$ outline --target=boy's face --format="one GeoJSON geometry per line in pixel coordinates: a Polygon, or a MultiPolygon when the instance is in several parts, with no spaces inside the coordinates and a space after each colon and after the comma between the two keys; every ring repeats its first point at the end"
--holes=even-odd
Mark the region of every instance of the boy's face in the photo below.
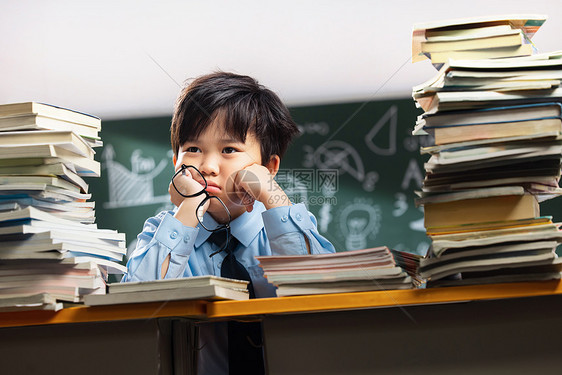
{"type": "MultiPolygon", "coordinates": [[[[248,132],[245,142],[241,142],[226,133],[220,115],[214,120],[197,139],[187,142],[180,147],[175,164],[175,171],[179,170],[183,164],[196,166],[202,174],[208,183],[207,191],[211,196],[216,196],[222,200],[230,211],[233,220],[246,211],[244,205],[235,198],[233,177],[235,173],[253,164],[261,164],[261,150],[260,143],[253,133],[248,132]]],[[[224,223],[227,219],[223,214],[224,208],[213,198],[207,211],[216,220],[224,223]]]]}

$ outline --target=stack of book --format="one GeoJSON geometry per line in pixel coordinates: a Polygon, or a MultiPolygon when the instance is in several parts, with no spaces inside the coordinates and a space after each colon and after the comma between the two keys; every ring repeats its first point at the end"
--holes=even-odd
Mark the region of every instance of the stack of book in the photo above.
{"type": "MultiPolygon", "coordinates": [[[[521,57],[495,58],[494,48],[488,47],[490,59],[470,60],[447,60],[433,79],[413,88],[413,97],[417,105],[425,111],[418,119],[413,134],[430,136],[435,143],[421,149],[422,153],[431,155],[425,166],[426,175],[416,203],[424,206],[425,227],[432,242],[427,258],[420,260],[420,275],[431,280],[430,285],[453,285],[560,278],[561,267],[555,251],[562,238],[562,233],[549,217],[541,217],[539,203],[560,195],[559,181],[562,150],[562,122],[561,111],[562,91],[559,87],[562,76],[562,52],[557,52],[521,57]]],[[[455,22],[443,22],[455,29],[455,22]]],[[[507,17],[497,17],[499,23],[507,17]]]]}
{"type": "Polygon", "coordinates": [[[416,62],[429,58],[434,65],[438,66],[451,58],[463,60],[501,58],[532,55],[535,49],[530,40],[539,28],[545,21],[547,17],[540,15],[512,15],[497,17],[483,17],[433,22],[414,25],[412,43],[412,61],[416,62]]]}
{"type": "Polygon", "coordinates": [[[260,262],[260,266],[269,282],[277,287],[277,296],[335,293],[413,288],[417,279],[411,276],[417,274],[417,264],[419,260],[416,256],[398,252],[401,256],[394,256],[394,251],[384,247],[379,247],[368,249],[347,251],[328,254],[292,256],[264,256],[256,257],[260,262]]]}
{"type": "Polygon", "coordinates": [[[108,293],[104,295],[92,294],[85,296],[84,301],[85,305],[95,306],[117,304],[123,304],[149,302],[165,302],[179,300],[201,299],[210,300],[246,300],[250,297],[247,289],[248,281],[238,280],[214,276],[200,276],[196,277],[173,279],[166,279],[150,281],[119,283],[113,283],[108,285],[108,293]]]}
{"type": "Polygon", "coordinates": [[[82,177],[97,177],[100,173],[100,165],[94,158],[94,148],[102,145],[98,134],[101,128],[101,122],[99,118],[66,109],[39,103],[30,102],[0,105],[0,309],[28,308],[59,309],[62,302],[80,302],[87,293],[105,293],[108,274],[124,272],[125,268],[119,264],[126,252],[125,235],[112,230],[98,229],[95,223],[94,204],[88,191],[88,185],[82,177]]]}

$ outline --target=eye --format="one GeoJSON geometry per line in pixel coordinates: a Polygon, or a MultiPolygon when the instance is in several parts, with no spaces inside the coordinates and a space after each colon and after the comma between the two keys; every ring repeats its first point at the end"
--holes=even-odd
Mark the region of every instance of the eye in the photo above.
{"type": "Polygon", "coordinates": [[[232,147],[226,147],[223,149],[223,153],[230,154],[237,152],[238,150],[232,147]]]}
{"type": "Polygon", "coordinates": [[[200,149],[198,147],[192,146],[186,148],[186,152],[195,153],[200,152],[200,149]]]}

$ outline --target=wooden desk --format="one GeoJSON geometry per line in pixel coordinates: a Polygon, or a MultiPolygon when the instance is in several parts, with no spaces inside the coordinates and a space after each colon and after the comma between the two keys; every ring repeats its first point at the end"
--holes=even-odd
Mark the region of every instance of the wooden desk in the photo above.
{"type": "MultiPolygon", "coordinates": [[[[0,356],[4,364],[19,351],[34,348],[27,357],[31,360],[57,337],[64,341],[87,341],[98,345],[98,353],[88,353],[100,363],[109,359],[108,348],[115,358],[113,366],[89,367],[94,374],[103,369],[123,373],[155,373],[154,366],[162,373],[171,367],[158,364],[162,357],[158,350],[173,344],[162,342],[166,329],[162,323],[168,317],[188,318],[196,321],[234,319],[257,317],[263,321],[269,374],[410,373],[505,373],[559,371],[561,363],[558,345],[562,332],[562,282],[552,281],[415,290],[402,290],[275,298],[246,301],[189,301],[92,307],[75,307],[56,312],[38,311],[0,314],[0,356]],[[134,368],[119,365],[123,362],[143,364],[134,368]],[[146,327],[148,334],[140,336],[140,330],[146,327]]],[[[47,350],[42,360],[52,366],[56,363],[47,350]]],[[[54,345],[57,351],[74,348],[54,345]]]]}

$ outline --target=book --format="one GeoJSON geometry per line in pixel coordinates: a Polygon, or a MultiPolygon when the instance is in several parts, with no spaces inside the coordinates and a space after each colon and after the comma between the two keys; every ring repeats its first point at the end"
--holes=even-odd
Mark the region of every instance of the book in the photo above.
{"type": "Polygon", "coordinates": [[[431,195],[435,196],[437,192],[445,192],[463,190],[474,190],[485,187],[491,188],[497,186],[518,185],[527,191],[536,190],[537,196],[542,190],[546,193],[552,193],[548,189],[532,189],[531,186],[557,187],[556,181],[560,174],[560,170],[556,164],[560,160],[546,159],[534,160],[514,158],[510,163],[488,166],[483,160],[479,168],[473,161],[455,165],[459,168],[449,168],[438,166],[428,166],[426,176],[423,181],[422,188],[422,194],[426,197],[431,195]],[[463,174],[461,166],[470,166],[463,174]]]}
{"type": "Polygon", "coordinates": [[[522,137],[533,134],[544,137],[554,137],[560,134],[562,125],[562,119],[558,118],[542,118],[544,119],[525,120],[510,122],[495,122],[489,123],[465,124],[424,126],[424,130],[433,135],[435,144],[438,145],[465,142],[469,141],[515,137],[522,137]]]}
{"type": "Polygon", "coordinates": [[[516,243],[502,243],[489,246],[461,248],[451,249],[440,254],[439,256],[424,258],[420,260],[420,272],[426,272],[435,268],[461,261],[473,259],[480,259],[479,256],[489,256],[487,255],[500,256],[504,253],[511,253],[519,251],[537,250],[548,249],[550,252],[558,246],[558,242],[551,240],[542,240],[537,241],[516,243]]]}
{"type": "Polygon", "coordinates": [[[78,193],[82,192],[88,194],[88,185],[84,183],[83,187],[75,184],[65,179],[59,177],[39,176],[10,175],[0,175],[0,184],[5,186],[2,188],[5,190],[14,186],[18,186],[14,190],[19,190],[27,185],[45,185],[59,188],[78,193]]]}
{"type": "Polygon", "coordinates": [[[69,212],[78,212],[83,213],[88,212],[92,212],[95,206],[95,202],[91,201],[79,202],[81,201],[69,201],[67,200],[61,201],[46,199],[42,199],[33,195],[24,194],[10,195],[6,195],[0,194],[0,204],[12,203],[16,205],[15,210],[27,206],[32,206],[48,212],[56,211],[69,212]]]}
{"type": "Polygon", "coordinates": [[[113,274],[124,274],[127,270],[126,266],[124,266],[116,262],[109,260],[85,254],[78,255],[76,254],[71,254],[72,256],[64,257],[59,261],[63,264],[68,264],[77,265],[83,263],[93,263],[99,266],[104,268],[108,273],[113,274]]]}
{"type": "Polygon", "coordinates": [[[506,32],[508,28],[511,29],[521,30],[526,39],[531,39],[546,20],[546,16],[542,15],[524,14],[517,14],[513,15],[487,16],[467,18],[451,19],[422,23],[418,23],[414,25],[412,35],[412,63],[426,59],[427,57],[422,51],[422,43],[428,40],[439,38],[448,37],[449,41],[453,36],[459,39],[466,38],[478,38],[495,36],[506,32]]]}
{"type": "Polygon", "coordinates": [[[87,262],[76,264],[64,264],[60,262],[35,262],[23,261],[21,262],[13,261],[11,262],[3,263],[0,269],[0,277],[9,276],[16,276],[49,275],[64,275],[87,276],[94,276],[101,277],[106,281],[108,274],[105,269],[101,268],[96,264],[91,262],[87,262]]]}
{"type": "Polygon", "coordinates": [[[101,288],[105,289],[106,285],[102,277],[91,275],[66,275],[62,274],[56,275],[46,275],[26,275],[22,276],[18,275],[2,276],[0,278],[0,289],[20,287],[18,288],[29,287],[33,287],[39,289],[44,286],[53,287],[67,287],[91,289],[97,289],[101,288]]]}
{"type": "Polygon", "coordinates": [[[250,294],[245,290],[226,288],[216,285],[206,285],[208,286],[186,287],[167,289],[117,293],[101,295],[86,295],[84,298],[84,304],[90,306],[138,303],[153,302],[166,302],[180,300],[191,300],[195,299],[214,300],[247,300],[250,294]]]}
{"type": "Polygon", "coordinates": [[[422,129],[428,129],[446,126],[492,124],[512,123],[521,121],[525,121],[545,119],[558,119],[562,118],[562,107],[560,103],[536,103],[534,104],[517,105],[502,107],[497,107],[478,109],[447,112],[430,115],[425,114],[418,117],[413,134],[415,135],[422,129]]]}
{"type": "Polygon", "coordinates": [[[77,237],[89,240],[94,240],[98,239],[110,241],[125,241],[125,235],[114,230],[100,229],[94,224],[84,224],[72,222],[74,225],[54,223],[38,220],[25,220],[10,222],[6,224],[0,225],[0,235],[27,235],[41,233],[50,233],[46,236],[52,236],[60,238],[68,238],[72,239],[77,237]]]}
{"type": "Polygon", "coordinates": [[[437,92],[416,98],[416,103],[425,111],[429,114],[439,111],[447,111],[464,109],[469,108],[478,108],[491,107],[499,105],[517,104],[521,103],[525,104],[543,102],[551,102],[562,98],[562,88],[558,88],[547,90],[528,90],[520,93],[510,92],[503,92],[482,90],[437,92]]]}
{"type": "MultiPolygon", "coordinates": [[[[4,243],[0,243],[0,247],[11,241],[21,241],[25,240],[27,244],[32,244],[44,241],[83,243],[92,245],[109,246],[108,250],[124,254],[126,253],[125,236],[121,233],[104,230],[88,231],[64,230],[50,229],[40,232],[24,233],[22,232],[0,235],[0,239],[4,243]]],[[[18,226],[25,228],[29,226],[18,226]]]]}
{"type": "Polygon", "coordinates": [[[30,115],[34,114],[48,117],[70,122],[87,125],[101,130],[101,121],[98,117],[65,108],[43,103],[33,102],[25,102],[21,103],[0,104],[0,117],[11,117],[23,115],[30,115]]]}
{"type": "Polygon", "coordinates": [[[465,147],[461,147],[453,149],[442,149],[438,155],[433,155],[426,164],[429,168],[436,165],[454,164],[473,161],[477,161],[503,158],[507,160],[514,160],[515,158],[526,159],[542,157],[544,158],[549,155],[556,155],[562,153],[562,145],[557,141],[554,142],[528,143],[518,143],[514,142],[498,144],[490,144],[483,146],[465,147]]]}
{"type": "Polygon", "coordinates": [[[388,247],[383,246],[373,248],[332,253],[328,254],[316,254],[292,256],[256,256],[268,281],[277,287],[282,293],[277,295],[298,294],[308,292],[312,294],[323,293],[334,293],[342,291],[353,291],[376,290],[381,288],[376,286],[384,283],[387,288],[412,288],[414,281],[403,268],[397,264],[392,253],[388,247]],[[294,289],[290,292],[283,289],[284,285],[294,289]],[[297,292],[295,288],[300,288],[302,292],[297,292]],[[353,290],[354,285],[357,289],[353,290]]]}
{"type": "Polygon", "coordinates": [[[515,29],[502,34],[483,37],[474,37],[461,39],[447,40],[427,40],[421,43],[421,53],[429,53],[449,51],[469,50],[474,49],[486,49],[519,46],[523,45],[526,41],[524,33],[521,30],[515,29]]]}
{"type": "Polygon", "coordinates": [[[99,126],[93,126],[72,122],[62,120],[50,117],[34,114],[29,115],[20,115],[9,117],[0,117],[0,131],[19,131],[40,130],[73,131],[88,140],[100,140],[98,135],[101,130],[99,126]]]}
{"type": "Polygon", "coordinates": [[[119,262],[123,261],[123,255],[120,253],[101,248],[100,245],[94,246],[88,246],[69,243],[59,243],[49,244],[47,243],[31,245],[27,245],[23,242],[18,244],[4,244],[0,249],[0,260],[29,259],[63,259],[68,257],[87,256],[91,256],[98,257],[112,261],[119,262]]]}
{"type": "Polygon", "coordinates": [[[339,270],[327,269],[313,270],[309,269],[305,270],[290,270],[274,272],[266,268],[264,270],[266,277],[270,283],[275,285],[307,283],[334,282],[356,280],[361,280],[390,279],[403,278],[407,276],[406,272],[400,267],[395,266],[385,267],[376,266],[374,267],[367,267],[357,268],[353,270],[339,270]]]}
{"type": "Polygon", "coordinates": [[[470,199],[510,195],[521,195],[525,194],[525,189],[521,186],[503,186],[499,187],[495,187],[478,189],[472,189],[440,194],[426,195],[415,200],[416,206],[433,203],[448,202],[470,199]]]}
{"type": "Polygon", "coordinates": [[[440,256],[447,251],[452,251],[452,249],[459,249],[464,248],[495,245],[505,243],[528,242],[548,240],[554,240],[558,242],[562,242],[562,232],[557,229],[552,230],[535,230],[522,231],[519,233],[513,233],[513,232],[494,235],[480,238],[476,238],[461,240],[448,240],[439,238],[435,238],[432,242],[430,249],[430,252],[435,256],[440,256]]]}
{"type": "Polygon", "coordinates": [[[77,174],[73,167],[71,168],[67,167],[64,163],[56,163],[52,164],[33,165],[25,166],[0,166],[0,175],[15,176],[15,175],[22,176],[59,176],[72,183],[80,187],[84,192],[88,192],[88,185],[81,176],[77,174]]]}
{"type": "MultiPolygon", "coordinates": [[[[16,210],[4,212],[0,212],[0,226],[8,226],[12,221],[14,225],[22,224],[21,220],[39,220],[53,224],[66,225],[69,229],[74,228],[87,229],[87,224],[83,224],[68,220],[62,219],[54,215],[31,206],[30,206],[16,210]]],[[[92,228],[96,228],[95,224],[90,224],[92,228]]]]}
{"type": "Polygon", "coordinates": [[[230,288],[243,290],[247,289],[248,281],[231,279],[227,278],[210,275],[206,276],[198,276],[186,278],[170,279],[165,279],[153,281],[128,282],[118,283],[112,283],[108,285],[108,292],[112,294],[137,292],[159,290],[166,290],[180,288],[205,287],[212,285],[219,286],[225,288],[230,288]]]}
{"type": "Polygon", "coordinates": [[[57,163],[63,163],[72,167],[80,176],[94,176],[99,177],[101,168],[99,162],[54,145],[30,145],[32,146],[10,147],[0,147],[0,166],[5,166],[34,165],[44,162],[48,164],[57,163]]]}
{"type": "Polygon", "coordinates": [[[532,44],[522,44],[509,47],[505,47],[481,49],[459,50],[435,52],[428,53],[430,59],[433,64],[441,64],[445,63],[451,59],[461,60],[476,59],[487,59],[502,58],[522,56],[528,56],[533,53],[534,49],[532,44]]]}
{"type": "Polygon", "coordinates": [[[525,265],[529,266],[533,265],[542,264],[546,261],[552,261],[557,258],[553,249],[540,249],[543,251],[537,250],[533,250],[516,252],[501,254],[491,254],[480,259],[468,259],[434,268],[430,271],[423,271],[420,267],[420,275],[425,278],[440,279],[458,273],[473,271],[483,271],[492,270],[500,268],[504,268],[519,267],[525,265]]]}
{"type": "Polygon", "coordinates": [[[0,196],[10,196],[15,194],[35,196],[39,198],[48,199],[64,202],[85,200],[91,198],[91,194],[87,194],[47,184],[34,183],[34,184],[26,183],[28,184],[23,183],[19,184],[0,185],[0,196]]]}
{"type": "MultiPolygon", "coordinates": [[[[106,288],[98,288],[94,289],[74,287],[76,286],[39,285],[32,286],[27,286],[4,288],[0,288],[0,299],[11,298],[15,300],[20,299],[25,300],[29,296],[43,293],[48,295],[58,301],[77,303],[83,302],[83,296],[87,294],[103,294],[106,288]]],[[[28,308],[31,309],[39,309],[37,308],[28,308]]]]}
{"type": "Polygon", "coordinates": [[[479,223],[472,223],[453,226],[432,227],[427,229],[426,234],[432,238],[442,238],[443,235],[460,234],[464,233],[477,235],[480,232],[493,230],[497,230],[519,228],[527,228],[531,230],[534,227],[538,227],[547,226],[551,228],[555,228],[555,224],[553,224],[551,216],[536,217],[538,218],[516,220],[498,221],[479,223]]]}
{"type": "Polygon", "coordinates": [[[543,262],[537,262],[532,265],[524,265],[517,267],[504,268],[482,271],[474,271],[462,272],[460,279],[442,279],[431,282],[431,287],[437,287],[456,286],[482,284],[501,283],[531,281],[543,281],[557,279],[561,279],[562,273],[562,258],[556,258],[553,260],[547,260],[543,262]]]}
{"type": "Polygon", "coordinates": [[[54,296],[47,293],[38,293],[40,294],[21,295],[4,297],[0,295],[0,312],[8,312],[32,310],[43,310],[58,311],[63,308],[63,304],[58,302],[54,296]]]}
{"type": "Polygon", "coordinates": [[[479,27],[461,28],[441,28],[425,29],[425,37],[427,41],[443,41],[460,40],[478,38],[482,38],[506,34],[511,32],[514,30],[511,25],[507,24],[492,25],[479,27]]]}
{"type": "MultiPolygon", "coordinates": [[[[448,90],[474,89],[478,89],[482,87],[509,87],[510,84],[514,83],[518,84],[547,81],[557,81],[559,83],[562,78],[562,69],[550,69],[530,70],[526,69],[524,70],[494,71],[490,72],[484,71],[471,71],[449,70],[442,78],[436,88],[448,86],[448,90]]],[[[552,84],[557,86],[557,83],[552,84]]]]}
{"type": "Polygon", "coordinates": [[[94,158],[95,152],[91,146],[81,137],[76,132],[70,131],[36,130],[38,131],[26,131],[0,132],[0,147],[4,148],[8,151],[14,147],[18,148],[35,145],[53,145],[90,159],[94,158]]]}
{"type": "Polygon", "coordinates": [[[337,293],[344,293],[370,291],[400,289],[412,289],[412,279],[408,276],[398,279],[385,280],[383,279],[345,281],[333,282],[310,283],[294,284],[282,284],[277,287],[276,293],[278,297],[298,295],[330,294],[337,293]]]}
{"type": "Polygon", "coordinates": [[[4,236],[0,237],[2,241],[0,244],[0,251],[9,251],[11,250],[24,252],[47,251],[57,250],[58,251],[72,251],[89,252],[88,248],[98,251],[104,251],[111,254],[111,256],[118,256],[126,254],[126,249],[123,243],[116,241],[107,241],[86,236],[85,238],[68,238],[71,236],[64,236],[58,237],[56,232],[51,231],[47,232],[34,234],[24,236],[12,235],[4,236]]]}
{"type": "Polygon", "coordinates": [[[371,248],[366,249],[347,251],[325,254],[315,254],[287,256],[263,256],[257,257],[262,267],[274,267],[287,268],[291,269],[297,265],[317,267],[323,267],[333,265],[338,266],[345,262],[352,264],[360,264],[364,261],[385,259],[385,264],[394,265],[389,249],[385,246],[371,248]]]}
{"type": "Polygon", "coordinates": [[[535,196],[528,194],[522,195],[512,195],[480,198],[446,202],[428,203],[424,205],[424,225],[426,228],[490,222],[491,221],[502,221],[534,218],[540,216],[539,204],[535,196]]]}

